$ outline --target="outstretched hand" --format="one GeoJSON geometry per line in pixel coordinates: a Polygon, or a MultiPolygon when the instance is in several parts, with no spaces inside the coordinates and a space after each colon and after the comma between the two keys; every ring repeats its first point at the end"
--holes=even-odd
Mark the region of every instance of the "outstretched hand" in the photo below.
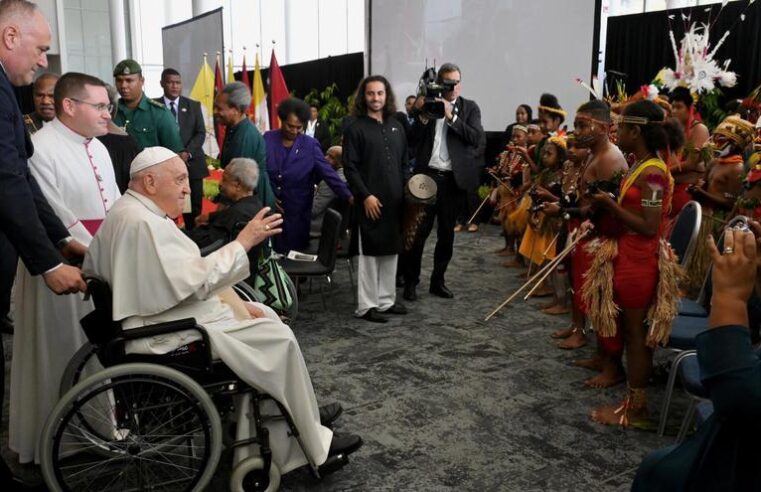
{"type": "Polygon", "coordinates": [[[270,212],[270,207],[264,207],[254,218],[250,220],[246,226],[241,230],[236,239],[244,248],[247,251],[268,238],[273,236],[282,232],[280,226],[283,222],[281,214],[273,214],[267,217],[266,214],[270,212]]]}

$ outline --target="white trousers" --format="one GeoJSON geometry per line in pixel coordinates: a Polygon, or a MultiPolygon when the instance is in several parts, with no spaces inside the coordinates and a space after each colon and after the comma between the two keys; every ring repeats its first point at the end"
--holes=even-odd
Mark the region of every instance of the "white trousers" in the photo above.
{"type": "Polygon", "coordinates": [[[361,233],[359,235],[359,251],[357,276],[358,304],[355,312],[356,316],[362,316],[373,307],[381,312],[390,308],[395,303],[396,295],[396,274],[398,255],[372,256],[367,256],[363,254],[361,233]]]}

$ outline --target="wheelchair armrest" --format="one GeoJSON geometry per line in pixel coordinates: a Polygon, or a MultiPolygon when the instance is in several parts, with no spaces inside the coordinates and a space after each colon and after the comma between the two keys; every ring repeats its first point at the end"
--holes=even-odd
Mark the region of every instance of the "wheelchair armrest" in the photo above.
{"type": "Polygon", "coordinates": [[[204,347],[204,350],[207,362],[207,370],[212,373],[212,359],[211,346],[208,334],[205,328],[197,324],[193,317],[150,325],[142,327],[123,330],[121,336],[107,343],[109,347],[116,342],[124,343],[123,342],[186,330],[194,330],[200,333],[204,347]]]}
{"type": "Polygon", "coordinates": [[[221,248],[227,243],[222,239],[218,239],[210,244],[200,249],[201,256],[206,256],[211,253],[221,248]]]}

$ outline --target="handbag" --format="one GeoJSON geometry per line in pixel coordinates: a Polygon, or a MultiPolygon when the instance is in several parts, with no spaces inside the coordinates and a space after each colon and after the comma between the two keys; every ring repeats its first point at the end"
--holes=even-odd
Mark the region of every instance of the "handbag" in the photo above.
{"type": "Polygon", "coordinates": [[[278,257],[271,248],[267,247],[262,249],[257,266],[257,275],[255,281],[256,301],[266,305],[278,313],[293,318],[297,303],[296,290],[292,281],[279,262],[278,257]],[[267,250],[269,254],[264,255],[267,250]]]}

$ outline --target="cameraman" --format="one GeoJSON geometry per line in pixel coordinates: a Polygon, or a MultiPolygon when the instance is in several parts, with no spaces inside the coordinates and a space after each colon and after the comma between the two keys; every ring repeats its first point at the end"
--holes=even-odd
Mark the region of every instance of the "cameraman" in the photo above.
{"type": "Polygon", "coordinates": [[[452,63],[444,63],[437,72],[437,83],[445,87],[435,101],[419,96],[414,105],[415,118],[409,132],[409,144],[417,147],[417,155],[414,173],[426,173],[437,182],[437,192],[436,203],[428,207],[423,224],[418,228],[418,236],[411,250],[406,253],[404,278],[405,284],[403,297],[410,302],[417,298],[416,287],[419,282],[422,256],[426,240],[433,227],[434,219],[438,219],[437,242],[434,254],[434,266],[430,281],[430,293],[443,298],[452,298],[453,294],[445,285],[444,276],[453,251],[454,229],[459,204],[464,201],[467,190],[478,187],[480,168],[478,161],[479,147],[484,136],[479,107],[475,102],[461,97],[461,72],[458,66],[452,63]],[[443,105],[444,118],[434,118],[425,108],[432,103],[443,105]]]}

